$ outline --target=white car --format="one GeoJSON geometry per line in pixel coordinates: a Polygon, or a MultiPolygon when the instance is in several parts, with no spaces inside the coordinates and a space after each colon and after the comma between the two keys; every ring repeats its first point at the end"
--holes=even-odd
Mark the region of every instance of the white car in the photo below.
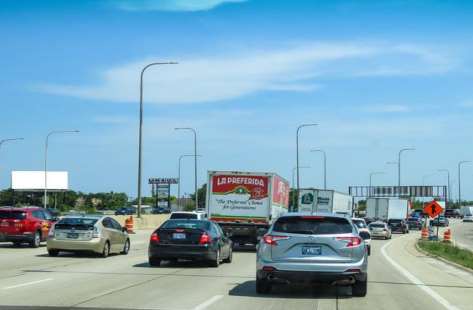
{"type": "Polygon", "coordinates": [[[205,212],[201,211],[178,211],[176,212],[172,212],[169,219],[190,219],[203,220],[207,219],[207,215],[205,212]]]}
{"type": "Polygon", "coordinates": [[[358,232],[365,232],[369,234],[369,238],[365,238],[364,241],[367,246],[368,254],[369,256],[371,252],[371,233],[364,219],[360,218],[352,218],[352,221],[356,226],[358,230],[358,232]]]}
{"type": "Polygon", "coordinates": [[[463,222],[473,222],[473,215],[465,215],[463,218],[463,222]]]}

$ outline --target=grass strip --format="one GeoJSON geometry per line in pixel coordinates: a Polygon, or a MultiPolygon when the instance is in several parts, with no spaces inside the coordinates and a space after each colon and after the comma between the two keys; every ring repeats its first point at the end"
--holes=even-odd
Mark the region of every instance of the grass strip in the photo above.
{"type": "Polygon", "coordinates": [[[473,270],[473,252],[453,246],[452,244],[443,242],[435,241],[429,241],[420,240],[418,243],[419,247],[432,255],[441,257],[445,259],[463,266],[469,268],[473,270]]]}

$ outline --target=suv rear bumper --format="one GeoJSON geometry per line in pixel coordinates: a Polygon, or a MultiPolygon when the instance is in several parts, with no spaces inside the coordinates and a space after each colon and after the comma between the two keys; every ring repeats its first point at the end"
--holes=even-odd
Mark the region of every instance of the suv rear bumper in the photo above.
{"type": "Polygon", "coordinates": [[[10,234],[0,233],[0,242],[28,242],[32,241],[34,237],[33,233],[26,232],[23,234],[16,234],[14,235],[10,234]]]}
{"type": "Polygon", "coordinates": [[[322,272],[290,271],[277,270],[269,272],[261,270],[257,270],[257,278],[266,280],[273,283],[281,283],[285,284],[290,283],[313,283],[330,284],[335,283],[348,285],[352,284],[356,281],[366,281],[367,277],[367,272],[322,272]]]}

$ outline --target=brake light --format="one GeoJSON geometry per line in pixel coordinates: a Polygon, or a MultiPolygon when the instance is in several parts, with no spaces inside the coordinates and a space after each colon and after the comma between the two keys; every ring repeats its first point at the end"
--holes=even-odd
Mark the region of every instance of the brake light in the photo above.
{"type": "Polygon", "coordinates": [[[287,236],[268,235],[267,236],[266,234],[263,238],[263,242],[269,245],[274,246],[278,244],[277,241],[282,240],[286,240],[290,238],[287,236]]]}
{"type": "Polygon", "coordinates": [[[100,238],[101,236],[101,230],[98,228],[100,227],[94,226],[92,237],[93,238],[100,238]]]}
{"type": "Polygon", "coordinates": [[[159,235],[156,232],[154,233],[150,236],[150,242],[155,243],[159,243],[160,241],[159,235]]]}
{"type": "Polygon", "coordinates": [[[200,238],[199,243],[201,245],[209,244],[211,242],[211,238],[210,237],[207,233],[203,233],[200,238]]]}
{"type": "Polygon", "coordinates": [[[362,240],[360,237],[355,237],[351,236],[349,237],[336,237],[336,240],[342,241],[346,241],[346,247],[350,248],[353,247],[359,246],[361,244],[362,240]]]}

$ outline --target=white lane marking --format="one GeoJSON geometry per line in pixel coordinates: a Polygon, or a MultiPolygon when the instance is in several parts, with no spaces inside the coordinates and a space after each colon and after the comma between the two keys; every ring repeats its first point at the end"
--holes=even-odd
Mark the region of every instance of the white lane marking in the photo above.
{"type": "Polygon", "coordinates": [[[381,248],[381,252],[385,259],[403,275],[410,281],[422,290],[439,303],[449,310],[458,310],[460,309],[451,304],[444,298],[437,293],[420,280],[396,262],[390,257],[387,254],[385,249],[394,241],[390,241],[381,248]]]}
{"type": "Polygon", "coordinates": [[[205,309],[222,298],[223,298],[223,295],[216,295],[211,298],[200,304],[194,308],[192,309],[195,310],[203,310],[205,309]]]}
{"type": "Polygon", "coordinates": [[[16,288],[21,287],[32,285],[49,281],[54,280],[51,278],[46,278],[48,279],[44,279],[36,281],[29,282],[12,286],[4,287],[3,289],[5,290],[12,289],[16,288]]]}

